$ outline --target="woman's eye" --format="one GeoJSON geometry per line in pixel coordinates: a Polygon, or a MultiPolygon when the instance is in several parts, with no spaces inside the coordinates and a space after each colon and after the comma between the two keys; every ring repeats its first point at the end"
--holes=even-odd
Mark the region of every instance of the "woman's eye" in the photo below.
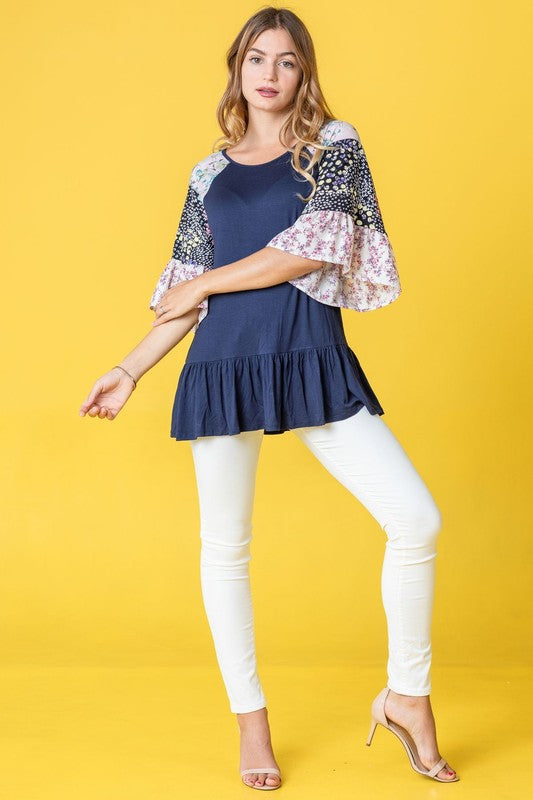
{"type": "MultiPolygon", "coordinates": [[[[295,66],[293,62],[287,61],[283,61],[280,63],[287,65],[291,68],[295,66]]],[[[256,56],[252,56],[249,60],[253,62],[261,60],[260,59],[260,57],[256,56]]]]}

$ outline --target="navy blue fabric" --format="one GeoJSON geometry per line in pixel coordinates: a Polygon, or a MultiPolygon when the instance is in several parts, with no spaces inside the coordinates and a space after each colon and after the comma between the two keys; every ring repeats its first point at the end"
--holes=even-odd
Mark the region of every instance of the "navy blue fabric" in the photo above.
{"type": "MultiPolygon", "coordinates": [[[[365,405],[372,414],[385,414],[345,336],[340,308],[320,303],[289,283],[285,282],[271,287],[209,295],[208,313],[196,330],[179,378],[172,411],[171,437],[182,440],[212,435],[233,435],[242,431],[263,429],[266,434],[279,434],[296,427],[320,425],[352,416],[365,405]]],[[[294,224],[306,204],[295,195],[308,195],[312,186],[292,168],[290,151],[260,166],[239,164],[222,151],[227,164],[213,179],[203,200],[214,242],[214,269],[237,261],[263,248],[280,231],[294,224]]]]}

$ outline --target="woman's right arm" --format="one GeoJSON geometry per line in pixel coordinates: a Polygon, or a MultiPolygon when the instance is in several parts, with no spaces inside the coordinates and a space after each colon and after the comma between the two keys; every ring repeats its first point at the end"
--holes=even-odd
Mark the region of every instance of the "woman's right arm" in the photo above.
{"type": "Polygon", "coordinates": [[[114,367],[95,382],[87,398],[81,406],[79,413],[82,417],[87,413],[93,417],[114,419],[135,388],[133,382],[126,372],[134,378],[136,382],[168,353],[175,345],[179,343],[198,321],[199,309],[195,308],[177,318],[171,319],[164,324],[152,328],[133,350],[118,363],[123,369],[114,367]]]}
{"type": "MultiPolygon", "coordinates": [[[[202,307],[207,312],[207,299],[200,306],[178,317],[167,320],[164,324],[153,326],[150,331],[134,349],[118,363],[122,369],[115,367],[96,381],[87,398],[80,408],[79,415],[114,419],[134,389],[134,383],[125,370],[137,381],[179,342],[197,324],[202,307]]],[[[214,242],[203,203],[203,194],[205,190],[204,169],[196,163],[190,171],[188,187],[177,230],[171,257],[159,278],[149,305],[150,309],[155,310],[164,292],[182,281],[188,280],[214,266],[214,242]]]]}

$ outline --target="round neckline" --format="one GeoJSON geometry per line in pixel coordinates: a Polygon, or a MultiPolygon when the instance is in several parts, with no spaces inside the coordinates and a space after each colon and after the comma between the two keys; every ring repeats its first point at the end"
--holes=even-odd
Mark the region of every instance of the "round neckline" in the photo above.
{"type": "Polygon", "coordinates": [[[231,157],[227,153],[227,148],[225,148],[220,151],[227,160],[231,163],[237,166],[242,167],[250,168],[267,166],[275,163],[280,160],[285,156],[292,151],[286,150],[281,154],[277,157],[268,161],[257,164],[246,164],[236,161],[231,157]]]}

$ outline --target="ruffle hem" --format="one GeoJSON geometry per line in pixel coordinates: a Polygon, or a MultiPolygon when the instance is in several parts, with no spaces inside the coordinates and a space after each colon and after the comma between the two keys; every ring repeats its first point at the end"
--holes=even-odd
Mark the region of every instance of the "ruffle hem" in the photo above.
{"type": "Polygon", "coordinates": [[[384,415],[384,411],[371,387],[355,354],[345,342],[321,347],[311,347],[280,353],[260,354],[197,362],[186,362],[180,374],[172,411],[170,436],[178,440],[192,440],[200,436],[221,435],[234,435],[242,431],[263,429],[266,434],[280,434],[294,428],[316,426],[350,417],[365,405],[372,414],[384,415]]]}

